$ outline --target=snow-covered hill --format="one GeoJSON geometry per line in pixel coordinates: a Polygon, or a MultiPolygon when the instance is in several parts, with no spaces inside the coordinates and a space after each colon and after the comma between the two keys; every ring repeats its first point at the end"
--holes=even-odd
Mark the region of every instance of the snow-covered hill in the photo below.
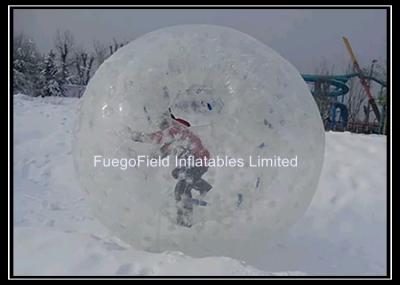
{"type": "Polygon", "coordinates": [[[14,180],[14,275],[223,275],[333,275],[385,275],[386,268],[386,137],[375,135],[359,135],[347,133],[327,133],[325,161],[318,190],[307,213],[288,233],[270,244],[249,245],[249,252],[245,262],[223,257],[194,258],[179,252],[150,253],[137,250],[117,239],[92,216],[76,181],[71,157],[72,127],[77,114],[78,98],[34,98],[18,94],[14,98],[14,161],[13,166],[14,180]]]}

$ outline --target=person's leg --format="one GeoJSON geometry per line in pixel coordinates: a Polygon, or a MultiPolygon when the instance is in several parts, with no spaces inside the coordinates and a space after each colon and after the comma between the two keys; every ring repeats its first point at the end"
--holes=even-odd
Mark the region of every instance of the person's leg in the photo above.
{"type": "Polygon", "coordinates": [[[187,227],[191,227],[192,225],[193,207],[191,189],[191,185],[188,185],[188,186],[182,196],[182,225],[187,227]]]}
{"type": "Polygon", "coordinates": [[[177,224],[188,227],[192,226],[192,214],[193,210],[191,190],[193,186],[188,182],[192,179],[185,179],[180,179],[177,183],[175,187],[175,198],[177,205],[177,224]]]}
{"type": "Polygon", "coordinates": [[[178,202],[182,200],[182,196],[185,191],[186,187],[187,189],[187,185],[186,181],[182,180],[179,180],[176,185],[175,188],[175,200],[178,202]]]}
{"type": "Polygon", "coordinates": [[[201,176],[205,174],[207,172],[208,168],[206,167],[194,167],[190,169],[190,173],[193,178],[197,180],[201,178],[201,176]]]}
{"type": "Polygon", "coordinates": [[[174,169],[173,170],[171,173],[171,175],[174,177],[172,178],[179,179],[180,174],[184,172],[185,172],[185,168],[179,167],[178,167],[174,169]]]}
{"type": "Polygon", "coordinates": [[[193,189],[194,189],[200,192],[200,195],[203,196],[209,191],[212,189],[212,186],[207,182],[203,179],[200,177],[207,172],[208,168],[206,167],[198,167],[193,169],[193,180],[194,178],[193,185],[193,189]]]}
{"type": "Polygon", "coordinates": [[[193,185],[193,189],[194,189],[200,192],[200,195],[203,196],[212,189],[212,187],[209,183],[202,179],[198,179],[193,185]]]}
{"type": "Polygon", "coordinates": [[[185,225],[185,219],[184,215],[186,214],[185,211],[184,207],[185,199],[184,194],[188,186],[185,180],[179,180],[176,185],[175,188],[175,196],[177,211],[177,224],[180,225],[185,225]]]}

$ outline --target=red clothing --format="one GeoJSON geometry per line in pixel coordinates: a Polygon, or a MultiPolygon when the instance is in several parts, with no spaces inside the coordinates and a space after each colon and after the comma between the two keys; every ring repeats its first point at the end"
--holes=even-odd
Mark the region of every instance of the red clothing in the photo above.
{"type": "MultiPolygon", "coordinates": [[[[164,130],[149,134],[148,136],[149,140],[153,143],[162,144],[167,144],[175,142],[180,142],[185,143],[184,147],[187,147],[191,153],[195,158],[199,158],[206,159],[210,158],[210,154],[208,150],[204,147],[199,137],[192,132],[185,126],[173,121],[170,127],[164,130]]],[[[169,146],[166,150],[170,153],[172,151],[169,146]]]]}
{"type": "Polygon", "coordinates": [[[186,126],[186,127],[190,127],[190,123],[185,120],[178,118],[174,118],[174,120],[186,126]]]}

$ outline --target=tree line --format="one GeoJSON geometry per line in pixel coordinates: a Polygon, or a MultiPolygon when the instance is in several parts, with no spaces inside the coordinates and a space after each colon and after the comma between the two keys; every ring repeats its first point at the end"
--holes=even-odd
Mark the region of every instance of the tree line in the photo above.
{"type": "MultiPolygon", "coordinates": [[[[13,88],[14,94],[21,93],[32,96],[71,96],[71,90],[78,88],[78,93],[83,92],[91,77],[100,65],[110,56],[127,43],[114,39],[107,44],[94,40],[90,50],[85,49],[76,44],[72,32],[68,31],[57,31],[53,39],[53,47],[48,53],[42,54],[38,51],[34,41],[22,33],[16,35],[13,39],[13,88]]],[[[367,103],[367,98],[357,78],[352,78],[347,83],[350,92],[344,97],[344,104],[348,107],[349,122],[358,122],[363,116],[365,123],[369,121],[371,111],[367,103]]],[[[332,103],[332,98],[325,96],[314,96],[322,117],[325,121],[330,115],[330,107],[332,103]]],[[[386,81],[386,62],[374,64],[371,68],[363,70],[365,74],[372,75],[386,81]]],[[[334,74],[335,66],[323,61],[316,69],[315,74],[326,75],[334,74]]],[[[386,88],[375,91],[377,102],[385,111],[386,107],[386,88]]],[[[353,72],[350,64],[341,74],[348,74],[353,72]]],[[[329,93],[329,85],[323,85],[322,93],[329,93]]]]}
{"type": "Polygon", "coordinates": [[[114,38],[111,43],[105,44],[97,40],[93,42],[92,50],[88,50],[77,45],[71,32],[67,31],[57,31],[54,37],[53,44],[53,48],[47,53],[43,54],[39,52],[34,41],[23,33],[15,35],[13,39],[13,90],[14,94],[21,93],[32,96],[68,96],[68,92],[71,87],[85,87],[96,70],[107,58],[128,42],[120,42],[114,38]]]}

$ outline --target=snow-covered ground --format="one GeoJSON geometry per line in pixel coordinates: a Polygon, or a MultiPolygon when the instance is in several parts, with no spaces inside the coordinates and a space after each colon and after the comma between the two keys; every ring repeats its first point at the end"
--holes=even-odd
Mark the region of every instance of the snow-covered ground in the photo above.
{"type": "Polygon", "coordinates": [[[194,258],[178,252],[151,253],[137,250],[119,240],[110,233],[91,215],[75,178],[71,153],[73,124],[77,114],[78,98],[34,98],[17,94],[14,98],[14,160],[13,164],[14,198],[14,275],[21,275],[305,275],[386,275],[386,137],[377,135],[359,135],[348,133],[326,133],[326,149],[325,160],[318,190],[308,211],[288,233],[270,244],[247,245],[250,250],[245,262],[225,257],[194,258]]]}

